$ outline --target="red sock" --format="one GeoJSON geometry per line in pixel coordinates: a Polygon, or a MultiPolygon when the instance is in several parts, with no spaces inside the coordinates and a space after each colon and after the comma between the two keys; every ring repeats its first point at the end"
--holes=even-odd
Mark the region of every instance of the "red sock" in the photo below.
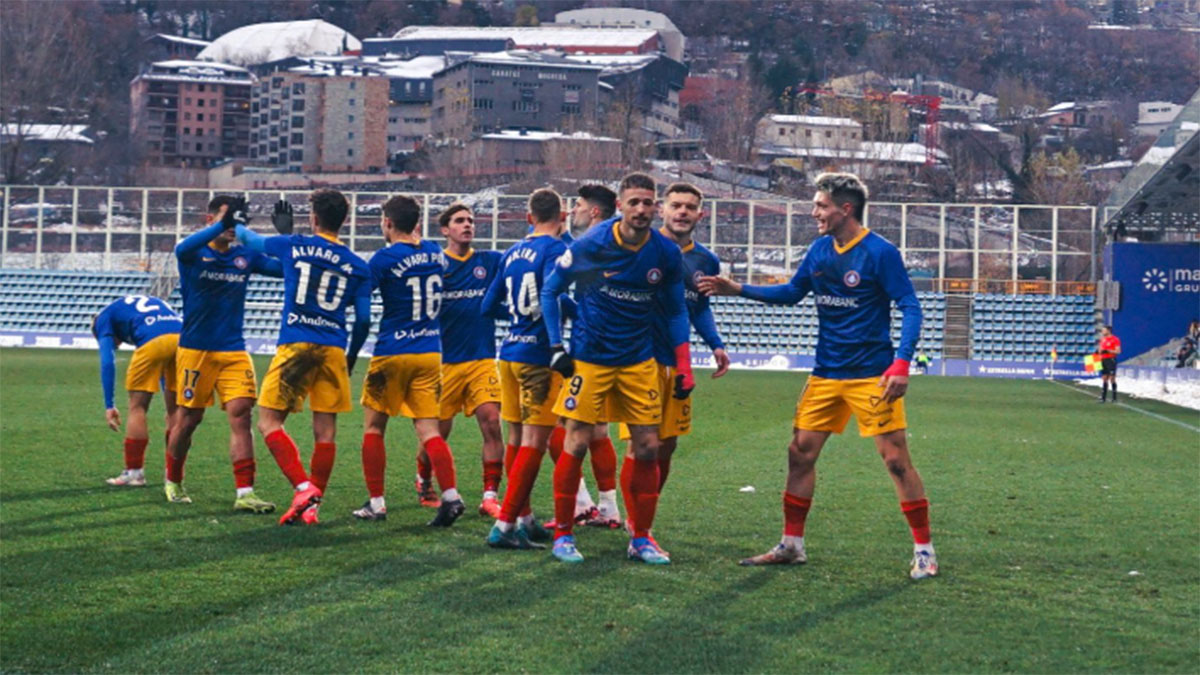
{"type": "Polygon", "coordinates": [[[439,487],[443,492],[450,489],[456,488],[456,476],[454,459],[450,448],[441,436],[435,436],[424,443],[424,448],[427,454],[439,487]]]}
{"type": "Polygon", "coordinates": [[[597,490],[601,492],[616,490],[616,454],[611,438],[593,439],[589,444],[592,466],[597,490]]]}
{"type": "Polygon", "coordinates": [[[632,485],[632,481],[634,470],[634,459],[629,456],[625,456],[623,460],[620,476],[622,499],[625,507],[626,517],[632,529],[635,513],[632,485]]]}
{"type": "Polygon", "coordinates": [[[785,491],[783,495],[783,507],[785,522],[783,535],[800,537],[804,536],[806,518],[812,502],[812,498],[797,497],[785,491]]]}
{"type": "Polygon", "coordinates": [[[548,442],[548,449],[552,462],[557,465],[558,460],[563,450],[566,436],[566,429],[562,426],[555,426],[550,435],[548,442]]]}
{"type": "Polygon", "coordinates": [[[316,442],[310,461],[309,473],[311,482],[323,493],[325,492],[332,470],[336,454],[336,444],[332,442],[316,442]]]}
{"type": "Polygon", "coordinates": [[[908,501],[902,501],[900,506],[910,526],[915,544],[930,544],[931,536],[928,511],[929,503],[927,499],[923,498],[918,500],[908,501]]]}
{"type": "Polygon", "coordinates": [[[148,444],[148,439],[138,439],[126,438],[124,441],[124,454],[125,468],[129,470],[143,469],[144,465],[145,450],[148,444]]]}
{"type": "Polygon", "coordinates": [[[508,481],[501,509],[500,521],[510,523],[515,522],[518,515],[526,515],[529,510],[528,505],[529,497],[538,474],[540,470],[541,456],[534,447],[520,447],[516,453],[509,471],[508,481]]]}
{"type": "Polygon", "coordinates": [[[281,428],[271,433],[265,437],[265,443],[272,454],[277,464],[289,482],[295,487],[309,480],[302,463],[297,446],[285,430],[281,428]]]}
{"type": "Polygon", "coordinates": [[[386,455],[383,436],[373,433],[364,433],[361,452],[362,456],[363,473],[369,496],[373,498],[384,496],[384,491],[386,463],[386,455]]]}
{"type": "Polygon", "coordinates": [[[184,464],[186,460],[186,456],[177,460],[173,456],[169,451],[165,455],[166,477],[167,481],[181,484],[184,477],[184,464]]]}
{"type": "Polygon", "coordinates": [[[657,460],[659,471],[659,481],[658,490],[660,494],[667,481],[670,471],[671,461],[673,454],[660,454],[657,460]]]}
{"type": "Polygon", "coordinates": [[[483,492],[497,492],[500,483],[503,470],[503,462],[498,460],[491,461],[483,460],[483,492]]]}
{"type": "Polygon", "coordinates": [[[574,521],[575,505],[582,469],[583,458],[575,456],[567,452],[563,452],[555,465],[553,480],[554,506],[556,530],[555,528],[555,538],[572,534],[574,521]]]}
{"type": "Polygon", "coordinates": [[[233,462],[233,472],[235,480],[235,487],[239,489],[246,488],[252,488],[254,484],[256,469],[256,462],[254,458],[248,458],[233,462]]]}
{"type": "Polygon", "coordinates": [[[634,537],[640,537],[648,536],[653,523],[658,501],[659,468],[657,460],[639,460],[635,458],[633,467],[630,487],[633,497],[634,513],[634,537]]]}
{"type": "Polygon", "coordinates": [[[417,466],[417,474],[423,482],[428,483],[431,479],[432,468],[428,458],[427,453],[419,451],[416,458],[417,466]]]}

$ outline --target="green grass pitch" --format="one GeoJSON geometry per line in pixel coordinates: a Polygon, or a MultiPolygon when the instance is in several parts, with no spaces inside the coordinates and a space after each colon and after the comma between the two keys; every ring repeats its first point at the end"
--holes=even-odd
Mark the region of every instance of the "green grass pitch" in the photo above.
{"type": "MultiPolygon", "coordinates": [[[[490,551],[483,542],[491,523],[473,512],[479,496],[478,432],[461,418],[451,440],[469,513],[450,530],[431,531],[411,489],[415,438],[406,420],[395,420],[388,434],[390,519],[383,523],[357,523],[348,513],[365,498],[360,465],[361,411],[340,420],[340,450],[319,527],[279,528],[274,517],[235,514],[225,420],[214,410],[197,433],[186,474],[194,505],[168,505],[162,497],[161,406],[155,403],[145,489],[112,489],[102,483],[121,468],[121,436],[104,427],[95,353],[5,349],[0,361],[0,671],[141,672],[772,672],[849,671],[1200,672],[1200,433],[1131,410],[1094,404],[1090,398],[1054,383],[915,377],[908,397],[912,453],[927,485],[942,577],[915,583],[906,578],[912,544],[886,472],[869,442],[852,433],[831,439],[823,456],[807,534],[808,566],[746,570],[735,562],[777,542],[790,421],[803,374],[736,372],[717,382],[700,373],[694,434],[682,440],[654,530],[675,561],[665,569],[628,562],[619,532],[585,530],[577,537],[586,562],[562,566],[543,552],[490,551]]],[[[258,493],[281,504],[288,500],[288,486],[259,440],[258,493]]],[[[1196,427],[1196,412],[1140,401],[1137,406],[1196,427]]],[[[288,421],[307,461],[312,436],[306,414],[288,421]]],[[[535,509],[550,515],[549,465],[535,492],[535,509]]]]}

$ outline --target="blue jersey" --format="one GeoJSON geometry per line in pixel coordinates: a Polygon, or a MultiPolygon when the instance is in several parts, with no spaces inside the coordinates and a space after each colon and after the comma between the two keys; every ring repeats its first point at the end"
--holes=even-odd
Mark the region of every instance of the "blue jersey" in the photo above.
{"type": "MultiPolygon", "coordinates": [[[[710,349],[724,349],[724,344],[717,330],[709,298],[698,290],[697,281],[700,276],[714,276],[720,273],[720,262],[716,255],[702,245],[693,241],[681,249],[686,303],[689,321],[710,349]]],[[[673,367],[677,364],[674,349],[676,345],[672,344],[668,320],[661,302],[659,302],[653,328],[654,350],[654,359],[661,364],[673,367]]]]}
{"type": "Polygon", "coordinates": [[[245,343],[243,335],[244,309],[248,279],[253,272],[279,277],[279,263],[243,245],[233,244],[224,253],[208,245],[221,231],[221,226],[217,223],[188,237],[176,247],[183,305],[183,323],[179,347],[209,351],[245,351],[245,343]]]}
{"type": "Polygon", "coordinates": [[[384,310],[373,355],[387,355],[441,352],[442,346],[439,318],[442,303],[443,275],[446,263],[442,249],[432,241],[422,240],[418,243],[396,242],[376,252],[369,262],[372,285],[380,291],[384,310]]]}
{"type": "Polygon", "coordinates": [[[115,301],[103,309],[96,317],[93,333],[97,339],[109,337],[115,346],[120,343],[127,343],[139,347],[153,339],[165,334],[180,333],[182,326],[182,319],[162,299],[141,295],[132,295],[115,301]]]}
{"type": "Polygon", "coordinates": [[[877,234],[866,231],[840,251],[831,235],[825,235],[814,242],[789,284],[770,286],[743,286],[742,296],[782,304],[795,304],[811,291],[814,295],[819,320],[818,339],[814,376],[836,379],[879,377],[891,364],[894,357],[910,361],[920,332],[921,316],[920,306],[902,259],[896,247],[877,234]],[[900,349],[894,355],[890,337],[891,305],[894,300],[903,315],[900,349]]]}
{"type": "Polygon", "coordinates": [[[443,275],[444,286],[440,316],[443,351],[442,363],[459,363],[482,359],[494,359],[496,355],[495,332],[495,320],[490,316],[485,316],[482,310],[482,302],[490,285],[497,275],[503,254],[493,250],[469,250],[465,258],[460,259],[445,250],[446,265],[443,275]]]}
{"type": "MultiPolygon", "coordinates": [[[[682,258],[679,246],[653,229],[638,246],[621,241],[618,217],[590,229],[573,244],[561,258],[543,292],[543,305],[549,294],[558,295],[574,281],[578,316],[573,326],[571,353],[576,358],[589,363],[611,366],[631,365],[653,358],[652,329],[655,313],[662,312],[667,318],[672,345],[687,342],[688,332],[682,273],[682,258]]],[[[555,306],[553,315],[547,317],[552,345],[561,341],[558,310],[555,306]]]]}
{"type": "MultiPolygon", "coordinates": [[[[507,305],[510,321],[508,331],[501,344],[500,360],[535,365],[548,365],[550,360],[550,343],[544,318],[543,306],[546,301],[541,292],[556,263],[568,248],[559,237],[542,234],[528,237],[507,250],[503,255],[500,272],[489,290],[484,302],[485,312],[495,315],[497,306],[507,305]]],[[[557,308],[558,297],[557,293],[553,300],[557,308]]]]}
{"type": "Polygon", "coordinates": [[[265,252],[281,262],[284,279],[284,299],[278,345],[302,342],[347,348],[346,309],[363,294],[369,298],[371,287],[366,263],[335,237],[321,234],[268,236],[262,243],[265,252]]]}

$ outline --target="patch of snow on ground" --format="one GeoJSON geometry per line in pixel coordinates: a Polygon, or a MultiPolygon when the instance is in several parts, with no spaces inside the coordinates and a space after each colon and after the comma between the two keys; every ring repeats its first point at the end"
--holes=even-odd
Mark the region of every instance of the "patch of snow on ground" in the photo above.
{"type": "MultiPolygon", "coordinates": [[[[1159,400],[1175,405],[1200,411],[1200,381],[1189,382],[1172,380],[1167,383],[1165,392],[1161,376],[1139,379],[1124,377],[1118,372],[1117,383],[1119,395],[1123,397],[1130,396],[1134,398],[1159,400]]],[[[1076,384],[1096,388],[1098,395],[1101,387],[1101,377],[1075,379],[1076,384]]]]}

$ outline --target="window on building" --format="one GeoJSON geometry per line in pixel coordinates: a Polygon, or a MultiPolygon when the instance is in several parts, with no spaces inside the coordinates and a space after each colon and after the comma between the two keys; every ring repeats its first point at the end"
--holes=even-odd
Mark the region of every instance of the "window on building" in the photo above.
{"type": "Polygon", "coordinates": [[[198,84],[197,86],[197,90],[202,92],[205,91],[205,84],[198,84]]]}
{"type": "Polygon", "coordinates": [[[292,145],[302,145],[304,142],[304,138],[302,133],[291,133],[291,141],[292,145]]]}
{"type": "Polygon", "coordinates": [[[388,122],[391,123],[396,123],[398,122],[398,118],[396,117],[389,117],[388,122]]]}
{"type": "Polygon", "coordinates": [[[292,111],[296,112],[305,111],[305,103],[304,99],[293,99],[292,104],[292,111]]]}
{"type": "Polygon", "coordinates": [[[291,126],[294,128],[302,128],[304,125],[304,121],[303,117],[299,116],[293,116],[291,119],[291,126]]]}
{"type": "Polygon", "coordinates": [[[203,143],[196,143],[195,145],[195,149],[198,153],[203,151],[203,143]]]}
{"type": "Polygon", "coordinates": [[[355,116],[353,115],[348,115],[348,122],[353,123],[355,120],[355,116]]]}
{"type": "Polygon", "coordinates": [[[190,127],[183,127],[183,134],[186,135],[190,135],[191,133],[190,127]]]}
{"type": "Polygon", "coordinates": [[[806,128],[805,133],[806,138],[811,138],[812,136],[812,131],[811,129],[807,129],[806,128]]]}
{"type": "Polygon", "coordinates": [[[355,135],[354,132],[348,132],[348,139],[354,139],[355,135]]]}
{"type": "Polygon", "coordinates": [[[538,101],[529,101],[524,100],[520,101],[512,101],[512,110],[518,112],[537,113],[540,107],[538,101]]]}
{"type": "Polygon", "coordinates": [[[349,86],[350,90],[355,90],[356,88],[356,82],[354,81],[350,81],[349,86]]]}
{"type": "Polygon", "coordinates": [[[825,137],[828,138],[832,138],[832,134],[833,135],[831,130],[826,130],[825,133],[825,137]]]}
{"type": "Polygon", "coordinates": [[[305,83],[292,83],[292,93],[295,95],[303,95],[305,92],[305,83]]]}
{"type": "Polygon", "coordinates": [[[280,117],[280,113],[279,109],[272,109],[270,112],[270,121],[277,121],[280,117]]]}
{"type": "Polygon", "coordinates": [[[275,77],[271,79],[271,89],[278,89],[282,86],[283,82],[283,77],[275,77]]]}
{"type": "Polygon", "coordinates": [[[208,143],[208,149],[210,152],[215,151],[216,147],[215,143],[208,143]]]}
{"type": "MultiPolygon", "coordinates": [[[[185,100],[185,104],[190,105],[192,104],[192,100],[190,97],[186,97],[185,100]]],[[[164,103],[165,103],[169,100],[168,99],[164,99],[164,103]]]]}
{"type": "Polygon", "coordinates": [[[271,125],[269,128],[269,135],[272,136],[277,136],[278,134],[278,129],[277,125],[271,125]]]}
{"type": "Polygon", "coordinates": [[[214,99],[209,99],[209,103],[210,107],[217,107],[217,101],[214,97],[214,99]]]}
{"type": "Polygon", "coordinates": [[[348,106],[352,107],[356,105],[356,100],[352,98],[348,100],[348,106]]]}
{"type": "Polygon", "coordinates": [[[197,106],[200,107],[204,107],[205,105],[205,100],[203,99],[197,99],[197,106]]]}
{"type": "Polygon", "coordinates": [[[191,121],[192,117],[190,112],[185,112],[184,115],[184,120],[186,120],[191,121]]]}
{"type": "Polygon", "coordinates": [[[347,155],[350,156],[354,156],[354,150],[353,148],[349,148],[348,150],[347,148],[347,155]]]}
{"type": "Polygon", "coordinates": [[[290,161],[295,162],[303,162],[303,149],[290,149],[290,161]]]}
{"type": "Polygon", "coordinates": [[[288,148],[288,135],[284,135],[280,137],[279,142],[280,148],[288,148]]]}
{"type": "Polygon", "coordinates": [[[251,148],[250,149],[250,158],[252,159],[256,159],[258,155],[257,147],[253,147],[251,148]]]}
{"type": "Polygon", "coordinates": [[[779,136],[783,136],[786,134],[786,130],[782,128],[781,128],[777,131],[779,132],[778,134],[779,136]]]}
{"type": "Polygon", "coordinates": [[[198,113],[196,119],[198,121],[204,121],[204,113],[198,113]]]}
{"type": "Polygon", "coordinates": [[[474,101],[473,108],[479,110],[477,109],[489,110],[493,109],[493,100],[489,98],[475,98],[474,101]]]}
{"type": "Polygon", "coordinates": [[[256,115],[259,111],[259,105],[257,101],[256,101],[252,103],[251,108],[251,113],[256,115]]]}
{"type": "Polygon", "coordinates": [[[581,106],[578,104],[573,104],[563,103],[560,111],[564,114],[577,114],[581,112],[581,106]]]}
{"type": "Polygon", "coordinates": [[[394,142],[396,140],[396,136],[394,135],[389,135],[387,136],[387,140],[390,144],[390,142],[394,142]]]}

